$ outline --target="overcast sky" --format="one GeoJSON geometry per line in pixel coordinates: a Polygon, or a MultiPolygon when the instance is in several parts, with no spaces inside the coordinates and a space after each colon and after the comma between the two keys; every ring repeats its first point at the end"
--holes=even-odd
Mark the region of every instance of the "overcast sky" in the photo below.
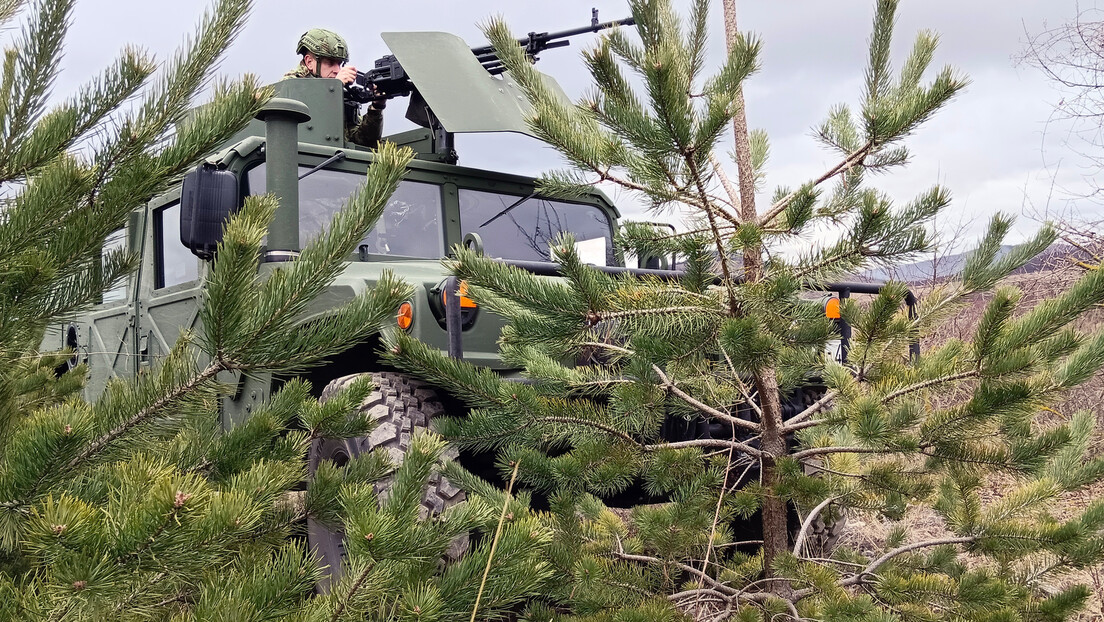
{"type": "MultiPolygon", "coordinates": [[[[914,160],[907,169],[874,180],[878,187],[904,201],[937,182],[952,189],[955,199],[953,218],[975,219],[975,232],[996,210],[1019,214],[1067,213],[1090,218],[1099,207],[1075,197],[1088,191],[1074,158],[1063,150],[1064,126],[1049,124],[1053,103],[1061,97],[1033,67],[1016,66],[1015,57],[1023,51],[1026,34],[1073,19],[1078,5],[1074,0],[903,0],[893,49],[902,59],[919,29],[931,29],[942,35],[934,66],[952,65],[971,78],[971,87],[910,140],[914,160]]],[[[772,149],[767,186],[796,185],[823,172],[833,159],[809,137],[832,104],[858,100],[874,2],[866,0],[738,0],[740,29],[758,34],[763,40],[762,70],[747,83],[749,124],[770,132],[772,149]]],[[[401,2],[257,0],[251,20],[220,66],[220,72],[231,76],[250,71],[272,82],[297,63],[294,44],[305,29],[319,25],[342,33],[351,45],[353,63],[363,70],[387,51],[378,32],[427,30],[453,32],[474,46],[486,43],[476,25],[493,14],[503,15],[519,37],[530,31],[555,31],[588,24],[592,5],[598,7],[603,21],[628,15],[626,4],[613,0],[538,2],[515,0],[406,0],[401,2]]],[[[73,92],[85,77],[101,70],[125,43],[137,43],[162,60],[168,58],[210,3],[204,0],[78,0],[58,88],[60,93],[73,92]]],[[[560,164],[554,152],[524,135],[462,136],[458,142],[462,164],[534,175],[560,164]]],[[[546,51],[539,68],[557,78],[569,95],[578,96],[588,86],[578,52],[589,37],[581,37],[568,48],[546,51]]],[[[720,9],[716,1],[711,50],[719,63],[723,51],[720,9]]],[[[402,104],[388,108],[387,130],[403,129],[402,104]]],[[[627,195],[613,196],[626,216],[642,217],[627,195]]],[[[1038,226],[1021,216],[1020,233],[1038,226]]],[[[1081,0],[1080,7],[1092,6],[1092,0],[1081,0]]]]}

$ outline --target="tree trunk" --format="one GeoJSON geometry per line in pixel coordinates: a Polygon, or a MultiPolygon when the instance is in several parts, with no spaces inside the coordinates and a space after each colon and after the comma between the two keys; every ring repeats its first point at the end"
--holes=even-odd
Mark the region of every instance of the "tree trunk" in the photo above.
{"type": "MultiPolygon", "coordinates": [[[[786,504],[775,494],[780,481],[776,459],[786,454],[786,444],[782,431],[781,405],[775,368],[767,368],[756,374],[756,386],[759,396],[762,412],[760,448],[770,456],[761,460],[762,484],[767,494],[762,501],[763,552],[764,579],[774,576],[773,562],[781,554],[788,550],[789,541],[786,504]]],[[[767,584],[770,591],[779,593],[788,587],[782,582],[775,581],[767,584]]]]}
{"type": "MultiPolygon", "coordinates": [[[[754,183],[755,172],[752,165],[749,136],[743,92],[741,87],[737,92],[735,101],[737,109],[733,119],[733,126],[740,198],[740,208],[739,213],[740,221],[746,223],[754,223],[758,216],[755,202],[754,183]]],[[[744,249],[744,263],[745,279],[758,280],[762,275],[762,250],[760,245],[744,249]]],[[[738,35],[735,0],[723,0],[727,51],[731,53],[738,35]]]]}
{"type": "MultiPolygon", "coordinates": [[[[770,456],[763,459],[761,467],[762,482],[768,493],[762,502],[764,578],[773,577],[773,563],[777,556],[788,550],[787,510],[785,503],[773,493],[779,482],[776,459],[786,454],[786,443],[781,431],[783,425],[776,370],[769,366],[754,374],[762,412],[760,448],[770,456]]],[[[740,196],[739,220],[743,223],[755,223],[758,219],[754,186],[755,172],[752,165],[749,136],[743,93],[741,88],[736,95],[737,110],[733,120],[733,127],[740,196]]],[[[745,247],[743,255],[743,274],[745,282],[755,282],[763,277],[762,247],[758,245],[745,247]]],[[[727,48],[730,53],[738,36],[735,0],[722,0],[727,48]]],[[[778,594],[789,587],[782,582],[768,582],[768,589],[778,594]]]]}

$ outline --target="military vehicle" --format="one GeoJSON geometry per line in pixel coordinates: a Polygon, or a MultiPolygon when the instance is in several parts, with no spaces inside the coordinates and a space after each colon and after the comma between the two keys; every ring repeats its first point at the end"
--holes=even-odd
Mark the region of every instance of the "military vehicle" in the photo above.
{"type": "MultiPolygon", "coordinates": [[[[453,139],[454,133],[507,131],[528,134],[525,98],[488,48],[474,48],[448,33],[382,33],[393,55],[382,58],[350,88],[335,79],[288,79],[275,84],[276,95],[260,116],[185,178],[182,184],[134,211],[126,227],[108,240],[108,246],[124,245],[141,256],[141,267],[125,284],[105,294],[102,303],[65,326],[46,346],[73,348],[76,361],[89,364],[88,398],[96,398],[110,377],[131,377],[158,364],[185,330],[195,330],[208,262],[221,235],[221,224],[250,195],[273,192],[281,201],[268,235],[262,273],[291,259],[347,201],[375,157],[368,148],[345,141],[345,116],[381,92],[390,97],[409,95],[407,117],[421,127],[384,138],[413,148],[417,154],[381,218],[310,313],[316,316],[375,284],[385,269],[416,286],[417,294],[396,311],[396,326],[428,344],[480,366],[515,375],[500,359],[495,346],[504,322],[467,299],[440,263],[450,247],[461,243],[481,248],[485,254],[540,273],[556,274],[549,247],[564,232],[573,234],[588,261],[607,270],[671,275],[661,258],[641,258],[634,268],[621,266],[613,242],[620,213],[600,189],[570,201],[538,197],[534,178],[459,166],[453,139]]],[[[368,339],[306,375],[324,399],[361,374],[371,374],[377,387],[362,407],[381,424],[369,437],[315,442],[309,457],[312,468],[325,459],[341,463],[372,449],[385,448],[400,460],[414,430],[459,403],[380,361],[377,339],[368,339]]],[[[221,422],[226,428],[241,422],[278,387],[281,379],[261,375],[232,378],[236,391],[222,403],[221,422]]],[[[596,11],[590,26],[559,33],[533,33],[520,41],[533,57],[543,49],[565,45],[567,36],[609,28],[613,23],[598,23],[596,11]]],[[[341,534],[311,523],[307,539],[330,568],[340,568],[341,534]]],[[[672,422],[665,430],[670,440],[731,435],[717,424],[702,420],[672,422]]],[[[441,478],[432,481],[423,506],[436,513],[464,498],[462,491],[441,478]]],[[[810,386],[794,403],[816,399],[823,388],[810,386]]]]}
{"type": "MultiPolygon", "coordinates": [[[[346,115],[357,113],[356,104],[374,99],[410,96],[406,116],[421,127],[383,138],[412,148],[417,153],[382,217],[308,315],[319,315],[374,285],[386,269],[417,287],[418,294],[396,311],[396,325],[424,342],[446,350],[450,345],[446,298],[454,302],[452,352],[473,363],[508,373],[495,348],[503,320],[479,309],[466,296],[446,296],[448,275],[441,263],[449,248],[464,241],[497,258],[541,264],[550,261],[549,247],[564,231],[573,233],[597,265],[614,266],[613,237],[620,213],[600,190],[568,202],[543,198],[534,193],[535,178],[458,166],[453,137],[456,132],[528,132],[524,97],[488,47],[471,49],[462,39],[447,33],[381,33],[391,52],[349,87],[334,79],[286,79],[274,85],[276,96],[259,116],[176,186],[133,212],[126,227],[107,239],[106,248],[124,246],[141,257],[140,269],[124,284],[105,293],[101,303],[50,334],[46,348],[70,347],[76,353],[70,365],[88,364],[87,398],[96,399],[111,377],[132,377],[159,364],[183,332],[196,329],[208,262],[221,236],[221,224],[251,195],[273,192],[281,202],[269,231],[262,273],[289,260],[326,225],[360,184],[374,157],[368,147],[345,140],[346,115]]],[[[377,339],[351,345],[348,351],[307,375],[323,399],[361,373],[372,373],[377,389],[363,407],[382,422],[370,438],[317,442],[309,454],[312,466],[325,459],[341,463],[373,448],[386,448],[400,460],[413,431],[444,410],[442,398],[427,386],[380,363],[377,339]]],[[[237,388],[221,405],[223,427],[239,424],[280,385],[280,378],[241,375],[230,380],[237,388]]],[[[545,49],[567,45],[568,36],[610,28],[615,22],[599,23],[595,10],[589,26],[556,33],[532,33],[521,42],[533,58],[545,49]]],[[[424,503],[428,511],[439,511],[463,498],[463,492],[442,479],[434,481],[424,503]]],[[[340,552],[340,536],[312,523],[308,540],[331,566],[340,552]]]]}

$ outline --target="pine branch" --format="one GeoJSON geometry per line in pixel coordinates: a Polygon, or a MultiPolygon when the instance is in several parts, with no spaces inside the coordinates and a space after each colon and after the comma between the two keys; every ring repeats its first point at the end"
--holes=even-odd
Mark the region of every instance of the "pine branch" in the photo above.
{"type": "MultiPolygon", "coordinates": [[[[142,595],[143,589],[137,587],[129,596],[114,607],[112,611],[113,616],[123,613],[134,601],[142,595]]],[[[167,572],[162,571],[153,576],[143,587],[148,588],[155,586],[168,576],[167,572]]],[[[159,608],[183,599],[187,595],[182,592],[175,596],[165,600],[156,604],[154,608],[159,608]]]]}
{"type": "Polygon", "coordinates": [[[329,622],[337,622],[348,604],[356,594],[375,566],[375,562],[372,562],[362,571],[348,591],[340,601],[329,622]]]}
{"type": "MultiPolygon", "coordinates": [[[[861,164],[863,160],[876,145],[872,142],[867,142],[864,146],[854,152],[812,182],[812,186],[817,186],[838,174],[848,171],[853,167],[861,164]]],[[[760,226],[768,226],[778,215],[782,213],[795,198],[800,195],[800,190],[795,190],[775,202],[758,220],[760,226]]]]}
{"type": "MultiPolygon", "coordinates": [[[[951,461],[963,464],[972,464],[1021,472],[1025,472],[1024,468],[1010,463],[1006,460],[989,460],[982,458],[970,458],[960,455],[945,454],[933,451],[931,445],[923,445],[915,449],[895,449],[886,447],[878,448],[851,446],[833,446],[817,447],[792,453],[789,457],[795,460],[800,460],[821,455],[842,454],[880,454],[884,455],[903,454],[916,454],[932,458],[951,461]]],[[[978,438],[989,438],[992,434],[986,434],[978,438]]]]}
{"type": "Polygon", "coordinates": [[[453,441],[466,442],[504,438],[531,427],[536,424],[545,423],[561,423],[582,426],[601,431],[616,437],[642,449],[647,450],[646,446],[642,444],[638,440],[616,428],[601,423],[580,418],[550,416],[530,419],[513,428],[492,435],[472,436],[455,436],[451,437],[453,441]]]}
{"type": "Polygon", "coordinates": [[[125,433],[151,418],[183,396],[189,394],[227,368],[221,362],[217,361],[211,363],[207,368],[186,383],[159,397],[154,403],[138,412],[129,419],[94,441],[83,451],[68,462],[65,466],[64,470],[71,470],[93,457],[125,433]]]}
{"type": "Polygon", "coordinates": [[[687,306],[676,306],[674,307],[648,308],[632,309],[621,311],[605,312],[597,315],[595,322],[600,321],[606,321],[624,318],[634,318],[660,314],[666,315],[676,313],[699,313],[709,315],[719,315],[716,309],[709,309],[701,307],[687,306]]]}
{"type": "Polygon", "coordinates": [[[899,397],[934,386],[941,384],[980,376],[979,370],[971,370],[969,371],[952,374],[924,381],[907,386],[897,390],[885,396],[881,399],[882,403],[886,404],[899,397]]]}
{"type": "Polygon", "coordinates": [[[655,596],[655,594],[638,586],[623,582],[613,581],[605,578],[601,578],[603,583],[610,586],[631,591],[647,598],[651,598],[655,596]]]}
{"type": "Polygon", "coordinates": [[[140,556],[151,548],[156,543],[156,539],[173,523],[179,523],[178,513],[182,509],[184,504],[191,495],[182,498],[180,492],[178,492],[178,501],[165,516],[161,523],[147,539],[135,550],[125,555],[116,557],[115,564],[120,565],[132,559],[140,556]]]}
{"type": "Polygon", "coordinates": [[[840,581],[836,584],[841,587],[847,587],[864,583],[868,575],[872,575],[880,568],[894,558],[905,553],[926,548],[956,544],[967,544],[975,542],[980,538],[974,536],[965,537],[940,538],[902,546],[892,550],[867,565],[862,571],[852,577],[840,581]]]}
{"type": "Polygon", "coordinates": [[[828,255],[821,257],[818,261],[805,265],[800,269],[794,271],[793,276],[799,280],[804,280],[811,277],[816,279],[816,275],[823,270],[835,264],[839,264],[847,260],[866,258],[877,256],[876,252],[869,248],[861,245],[849,244],[846,247],[833,254],[828,255]]]}
{"type": "MultiPolygon", "coordinates": [[[[730,261],[729,255],[724,246],[724,239],[717,227],[715,210],[706,208],[706,215],[710,225],[723,276],[723,281],[728,297],[729,311],[732,315],[736,315],[738,311],[738,304],[733,279],[729,265],[730,261]]],[[[703,204],[708,205],[708,198],[706,190],[692,152],[682,154],[696,184],[703,204]]],[[[739,222],[732,218],[733,224],[739,226],[739,222]]]]}
{"type": "MultiPolygon", "coordinates": [[[[613,427],[599,423],[581,419],[566,417],[543,417],[533,421],[532,423],[549,422],[550,423],[565,423],[585,426],[605,432],[638,446],[642,446],[640,442],[628,435],[613,427]]],[[[523,429],[530,426],[531,423],[527,423],[517,429],[523,429]]]]}

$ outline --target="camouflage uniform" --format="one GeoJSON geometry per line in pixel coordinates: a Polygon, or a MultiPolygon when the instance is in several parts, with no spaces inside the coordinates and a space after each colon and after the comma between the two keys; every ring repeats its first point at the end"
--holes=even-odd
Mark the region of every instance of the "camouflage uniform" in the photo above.
{"type": "MultiPolygon", "coordinates": [[[[383,117],[381,109],[370,106],[364,115],[360,115],[358,103],[346,101],[345,106],[345,140],[367,147],[376,147],[382,134],[383,117]]],[[[343,38],[334,33],[320,29],[313,29],[301,36],[297,49],[298,55],[309,51],[317,58],[335,58],[344,61],[348,61],[348,51],[343,38]]],[[[285,74],[282,78],[310,78],[317,77],[309,71],[302,60],[298,66],[285,74]]]]}

